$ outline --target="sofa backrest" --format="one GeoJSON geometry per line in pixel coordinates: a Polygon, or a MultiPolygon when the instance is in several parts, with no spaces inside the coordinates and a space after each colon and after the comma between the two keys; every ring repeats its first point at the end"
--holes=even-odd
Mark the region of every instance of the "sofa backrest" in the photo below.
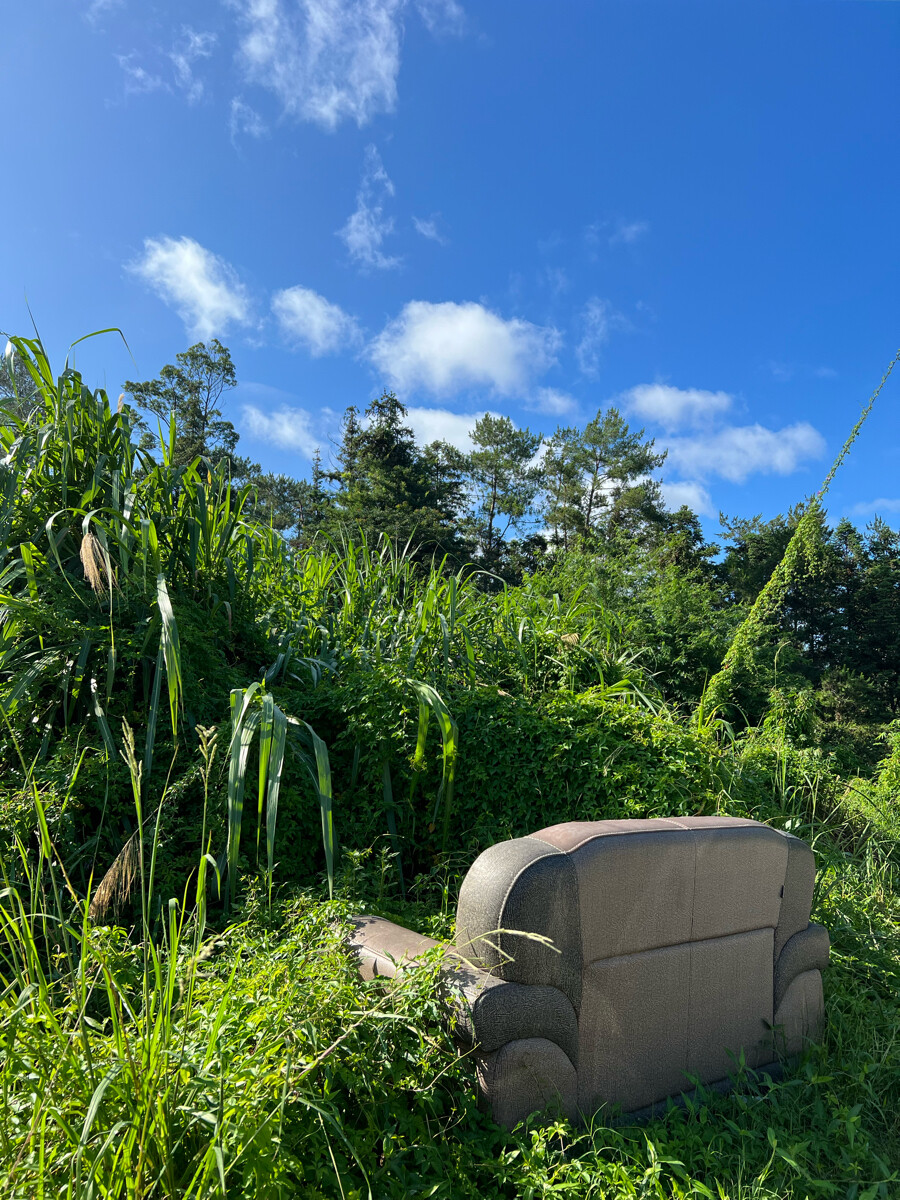
{"type": "Polygon", "coordinates": [[[462,953],[506,980],[554,985],[569,997],[589,1038],[581,1038],[579,1088],[585,1112],[602,1096],[630,1107],[656,1091],[660,1097],[682,1089],[686,1072],[710,1081],[729,1074],[729,1053],[745,1050],[750,1066],[764,1061],[766,1024],[773,1020],[773,965],[785,942],[809,923],[815,860],[804,842],[753,821],[728,816],[663,819],[565,823],[492,847],[476,859],[461,888],[457,919],[457,945],[462,953]]]}

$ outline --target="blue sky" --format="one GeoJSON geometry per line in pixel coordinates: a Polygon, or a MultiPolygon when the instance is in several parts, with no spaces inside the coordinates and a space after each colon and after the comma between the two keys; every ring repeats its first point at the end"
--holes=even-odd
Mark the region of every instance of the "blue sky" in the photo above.
{"type": "MultiPolygon", "coordinates": [[[[124,378],[149,378],[190,343],[216,334],[231,347],[241,385],[227,408],[247,452],[268,468],[304,475],[316,444],[327,454],[345,407],[394,387],[422,439],[443,436],[462,444],[480,412],[502,412],[547,434],[614,402],[670,452],[663,474],[671,503],[689,502],[715,531],[715,513],[773,515],[814,490],[900,341],[900,70],[900,4],[863,2],[693,3],[406,0],[144,0],[29,0],[6,14],[0,56],[0,94],[6,118],[0,329],[27,333],[26,294],[46,344],[59,357],[80,334],[111,324],[122,327],[136,361],[111,337],[78,350],[88,380],[117,394],[124,378]]],[[[831,490],[831,515],[900,520],[900,369],[831,490]]]]}

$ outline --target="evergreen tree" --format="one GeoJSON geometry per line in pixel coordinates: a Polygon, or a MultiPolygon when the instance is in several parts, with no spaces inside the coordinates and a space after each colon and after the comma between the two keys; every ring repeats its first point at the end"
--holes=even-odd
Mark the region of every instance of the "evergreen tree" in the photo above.
{"type": "Polygon", "coordinates": [[[475,447],[468,460],[473,502],[469,523],[477,543],[479,562],[489,570],[502,574],[504,559],[504,540],[510,528],[519,530],[532,514],[532,507],[543,483],[543,470],[534,460],[542,441],[541,433],[533,433],[527,428],[517,429],[508,417],[485,414],[476,424],[471,436],[475,447]]]}
{"type": "Polygon", "coordinates": [[[410,542],[418,556],[426,559],[447,554],[458,560],[466,551],[458,529],[459,505],[464,491],[463,474],[464,460],[454,448],[438,441],[422,452],[417,445],[412,429],[406,424],[407,409],[393,393],[386,392],[369,404],[361,421],[354,406],[346,410],[336,457],[340,468],[330,476],[339,485],[335,497],[334,520],[352,531],[359,529],[372,538],[383,533],[403,543],[410,542]]]}
{"type": "Polygon", "coordinates": [[[584,483],[585,458],[582,433],[574,427],[560,427],[547,443],[543,462],[545,499],[544,513],[548,527],[552,530],[552,542],[567,551],[583,527],[582,502],[584,483]]]}
{"type": "MultiPolygon", "coordinates": [[[[226,457],[229,461],[235,477],[247,477],[258,471],[258,467],[235,454],[239,436],[232,423],[224,419],[220,405],[224,394],[236,386],[236,374],[229,350],[216,338],[207,343],[198,343],[176,356],[176,364],[164,366],[157,379],[143,382],[126,381],[122,389],[132,396],[138,408],[157,417],[166,435],[172,414],[175,421],[175,442],[172,454],[173,465],[184,466],[199,456],[216,463],[226,457]]],[[[140,421],[146,433],[142,444],[150,450],[156,443],[156,436],[145,421],[140,421]]]]}
{"type": "Polygon", "coordinates": [[[662,524],[663,509],[659,483],[650,476],[664,464],[666,453],[655,453],[653,439],[644,440],[644,430],[631,431],[615,407],[599,412],[586,426],[576,447],[585,478],[581,503],[581,529],[584,536],[624,528],[635,535],[643,527],[662,524]]]}

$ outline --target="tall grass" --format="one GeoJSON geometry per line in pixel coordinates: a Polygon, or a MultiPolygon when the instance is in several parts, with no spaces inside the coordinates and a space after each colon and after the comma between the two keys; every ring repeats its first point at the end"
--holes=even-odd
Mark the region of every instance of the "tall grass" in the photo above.
{"type": "MultiPolygon", "coordinates": [[[[135,446],[133,416],[120,406],[114,411],[104,390],[90,391],[69,363],[56,377],[40,340],[12,338],[10,344],[35,386],[26,409],[11,407],[0,414],[0,713],[40,761],[59,734],[81,724],[86,713],[94,719],[108,761],[117,757],[109,716],[111,704],[133,695],[142,677],[145,703],[132,704],[143,727],[142,789],[147,788],[154,766],[163,696],[167,697],[172,752],[177,755],[184,732],[184,678],[174,596],[211,619],[224,612],[230,625],[252,575],[258,547],[269,547],[271,531],[243,517],[250,489],[232,484],[226,466],[199,459],[183,467],[173,466],[174,424],[161,439],[157,457],[135,446]]],[[[272,876],[279,794],[288,729],[297,729],[297,755],[309,773],[320,804],[330,887],[335,873],[328,750],[309,726],[280,710],[266,685],[282,666],[283,655],[260,680],[232,693],[226,865],[229,897],[233,897],[243,819],[243,798],[253,738],[258,733],[259,793],[256,830],[265,825],[268,874],[272,876]]],[[[118,883],[128,871],[132,847],[126,845],[116,861],[118,883]]]]}
{"type": "MultiPolygon", "coordinates": [[[[141,918],[132,932],[93,923],[90,894],[78,896],[53,845],[37,787],[33,796],[40,832],[37,857],[21,842],[15,860],[4,863],[0,908],[0,1161],[5,1195],[20,1197],[204,1197],[246,1194],[270,1197],[293,1195],[303,1180],[340,1191],[348,1160],[364,1183],[367,1175],[343,1132],[341,1114],[320,1074],[336,1050],[354,1038],[378,1042],[380,1023],[411,1023],[410,1000],[397,995],[357,997],[349,964],[328,928],[328,910],[306,919],[306,965],[297,954],[289,964],[268,963],[266,983],[241,977],[237,960],[222,973],[215,970],[216,951],[241,938],[241,926],[233,925],[211,934],[207,927],[207,881],[218,868],[211,855],[200,852],[194,884],[180,900],[169,899],[155,919],[154,869],[158,848],[158,822],[146,846],[138,840],[136,886],[141,898],[141,918]],[[285,1143],[286,1116],[298,1130],[297,1138],[313,1142],[315,1162],[305,1168],[285,1143]],[[322,957],[309,972],[309,954],[322,957]],[[329,1019],[320,1009],[334,1003],[329,1019]]],[[[125,728],[123,754],[131,776],[138,827],[143,823],[141,768],[130,729],[125,728]]],[[[205,730],[201,743],[203,780],[208,787],[216,740],[205,730]]]]}

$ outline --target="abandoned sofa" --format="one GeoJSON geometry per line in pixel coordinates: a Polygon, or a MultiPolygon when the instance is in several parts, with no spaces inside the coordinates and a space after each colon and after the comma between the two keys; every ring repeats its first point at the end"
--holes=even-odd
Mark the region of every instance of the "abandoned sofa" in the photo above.
{"type": "MultiPolygon", "coordinates": [[[[496,1122],[510,1128],[532,1112],[558,1107],[570,1119],[588,1118],[605,1104],[634,1114],[692,1088],[692,1077],[707,1085],[724,1085],[740,1064],[769,1071],[817,1036],[824,1016],[821,970],[828,964],[829,938],[825,928],[809,923],[815,872],[813,852],[803,841],[751,820],[727,817],[568,822],[493,846],[478,857],[463,882],[458,903],[456,944],[447,960],[446,975],[458,1014],[456,1032],[474,1047],[481,1092],[496,1122]]],[[[437,943],[380,918],[359,918],[353,938],[363,976],[390,975],[437,943]]]]}

